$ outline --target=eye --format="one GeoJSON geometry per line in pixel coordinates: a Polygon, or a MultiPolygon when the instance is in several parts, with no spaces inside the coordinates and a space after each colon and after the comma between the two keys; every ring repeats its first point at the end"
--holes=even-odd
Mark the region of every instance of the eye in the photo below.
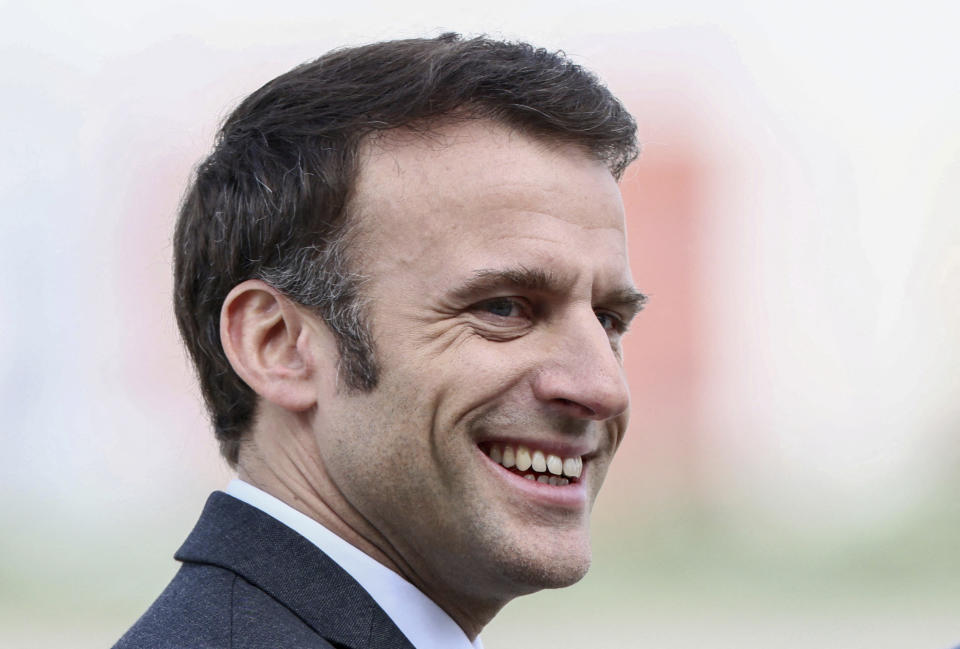
{"type": "Polygon", "coordinates": [[[526,313],[525,305],[519,299],[506,297],[500,297],[484,301],[476,305],[473,310],[501,318],[507,318],[524,317],[526,313]]]}
{"type": "Polygon", "coordinates": [[[625,332],[626,326],[623,320],[615,314],[604,311],[597,311],[596,314],[598,320],[606,332],[611,333],[621,334],[625,332]]]}
{"type": "Polygon", "coordinates": [[[475,331],[485,338],[495,341],[506,341],[515,339],[525,334],[533,327],[535,320],[534,307],[526,299],[519,297],[497,297],[477,302],[468,309],[472,317],[470,321],[475,331]]]}

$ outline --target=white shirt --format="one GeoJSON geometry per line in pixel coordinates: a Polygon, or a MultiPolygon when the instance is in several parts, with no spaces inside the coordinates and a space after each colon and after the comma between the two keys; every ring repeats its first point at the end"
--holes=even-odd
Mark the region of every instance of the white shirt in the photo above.
{"type": "Polygon", "coordinates": [[[416,649],[484,649],[479,635],[472,644],[463,631],[451,617],[418,589],[398,574],[344,540],[314,520],[271,495],[239,479],[233,479],[226,489],[226,493],[266,513],[308,539],[355,579],[386,613],[416,649]]]}

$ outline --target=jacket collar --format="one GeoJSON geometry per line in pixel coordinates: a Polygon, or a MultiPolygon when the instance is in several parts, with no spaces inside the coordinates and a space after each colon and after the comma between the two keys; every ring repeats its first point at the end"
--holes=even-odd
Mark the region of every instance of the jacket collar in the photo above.
{"type": "Polygon", "coordinates": [[[234,572],[284,604],[320,635],[332,642],[353,648],[414,649],[406,638],[370,596],[341,568],[308,540],[265,513],[222,492],[215,492],[209,498],[196,526],[174,557],[180,561],[215,565],[234,572]]]}

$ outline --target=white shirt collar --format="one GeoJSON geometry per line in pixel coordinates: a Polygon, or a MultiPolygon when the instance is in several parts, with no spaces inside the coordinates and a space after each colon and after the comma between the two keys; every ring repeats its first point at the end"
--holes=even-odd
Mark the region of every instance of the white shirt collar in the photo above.
{"type": "Polygon", "coordinates": [[[416,649],[484,649],[479,636],[471,643],[463,631],[450,616],[418,589],[395,572],[347,542],[314,520],[271,495],[239,479],[233,479],[226,489],[226,493],[268,514],[308,539],[353,577],[370,595],[386,613],[416,649]]]}

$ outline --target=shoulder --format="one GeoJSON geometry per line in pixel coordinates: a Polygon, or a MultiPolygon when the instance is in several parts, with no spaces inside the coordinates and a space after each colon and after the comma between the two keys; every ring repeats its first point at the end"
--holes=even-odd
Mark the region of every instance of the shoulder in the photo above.
{"type": "Polygon", "coordinates": [[[293,646],[308,649],[330,649],[331,645],[285,606],[263,591],[231,571],[216,566],[189,564],[183,566],[168,586],[147,611],[117,643],[113,649],[274,649],[278,646],[293,646]]]}

